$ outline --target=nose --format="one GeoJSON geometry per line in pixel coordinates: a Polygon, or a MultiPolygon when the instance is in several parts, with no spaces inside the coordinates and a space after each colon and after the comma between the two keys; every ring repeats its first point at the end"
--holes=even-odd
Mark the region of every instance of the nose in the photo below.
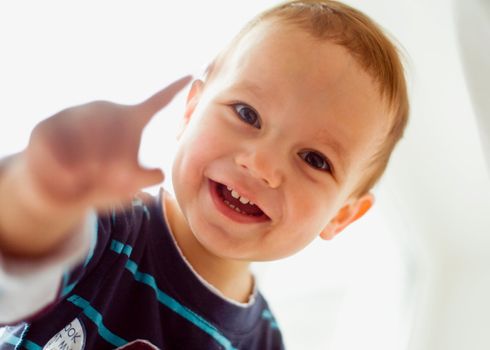
{"type": "Polygon", "coordinates": [[[249,150],[239,153],[235,158],[236,164],[248,172],[253,177],[261,181],[271,188],[278,188],[281,184],[283,180],[283,177],[277,153],[267,149],[258,150],[258,149],[249,150]]]}

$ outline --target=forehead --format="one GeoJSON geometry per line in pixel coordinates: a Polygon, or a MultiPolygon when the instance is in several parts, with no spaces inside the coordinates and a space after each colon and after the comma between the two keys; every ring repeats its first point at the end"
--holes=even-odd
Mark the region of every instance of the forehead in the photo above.
{"type": "MultiPolygon", "coordinates": [[[[269,20],[256,25],[251,29],[236,43],[228,51],[221,63],[221,72],[225,74],[232,73],[234,78],[247,74],[261,76],[266,79],[277,78],[291,79],[299,78],[309,86],[324,89],[331,87],[331,84],[335,84],[336,88],[352,87],[352,83],[359,83],[352,80],[362,79],[370,85],[372,81],[346,49],[327,40],[315,38],[304,30],[295,25],[281,22],[277,20],[269,20]]],[[[359,91],[363,91],[361,86],[359,91]]]]}
{"type": "Polygon", "coordinates": [[[328,41],[317,39],[295,26],[273,21],[268,21],[258,25],[245,35],[235,47],[229,51],[221,63],[215,78],[219,89],[233,91],[246,94],[259,103],[262,111],[278,114],[282,113],[293,114],[308,122],[303,129],[315,137],[328,139],[340,150],[345,150],[346,156],[368,158],[373,154],[386,133],[387,117],[387,108],[380,95],[378,86],[369,74],[365,72],[346,49],[328,41]]]}

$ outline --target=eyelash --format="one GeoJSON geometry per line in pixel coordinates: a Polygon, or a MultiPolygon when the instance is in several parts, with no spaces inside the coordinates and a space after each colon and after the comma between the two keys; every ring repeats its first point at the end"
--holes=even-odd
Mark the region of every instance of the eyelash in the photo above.
{"type": "Polygon", "coordinates": [[[333,168],[327,158],[322,154],[318,152],[314,151],[303,151],[297,154],[310,166],[315,169],[326,172],[333,173],[333,168]],[[322,163],[320,165],[311,163],[318,160],[322,163]],[[311,159],[310,155],[314,155],[316,157],[314,161],[311,159]],[[307,160],[310,159],[310,162],[307,160]]]}
{"type": "Polygon", "coordinates": [[[243,103],[236,103],[231,105],[237,116],[244,122],[260,130],[261,126],[260,118],[258,114],[254,109],[247,105],[243,103]],[[250,115],[242,115],[241,112],[245,110],[247,110],[253,112],[252,120],[250,120],[250,115]]]}
{"type": "MultiPolygon", "coordinates": [[[[306,150],[308,151],[303,151],[297,154],[310,166],[315,169],[331,173],[333,172],[333,168],[327,158],[322,154],[316,151],[306,150]],[[320,160],[321,164],[314,164],[311,162],[315,162],[320,160]],[[313,155],[317,158],[311,159],[311,155],[313,155]]],[[[242,103],[235,103],[231,105],[231,106],[235,112],[238,117],[244,122],[260,130],[261,126],[260,118],[257,112],[252,108],[246,104],[242,103]],[[250,120],[250,115],[242,115],[241,112],[247,110],[253,112],[252,120],[250,120]]]]}

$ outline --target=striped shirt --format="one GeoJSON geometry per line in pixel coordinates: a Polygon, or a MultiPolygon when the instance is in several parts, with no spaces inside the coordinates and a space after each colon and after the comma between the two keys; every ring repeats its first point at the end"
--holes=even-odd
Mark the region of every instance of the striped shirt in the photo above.
{"type": "Polygon", "coordinates": [[[170,232],[163,214],[162,194],[155,196],[140,192],[134,199],[131,207],[115,209],[97,218],[93,244],[86,259],[74,269],[64,275],[57,300],[49,305],[30,320],[7,328],[0,341],[0,350],[13,349],[46,350],[57,349],[75,350],[90,349],[240,349],[263,350],[284,348],[280,331],[266,301],[260,292],[256,291],[251,302],[246,305],[238,305],[227,300],[217,294],[199,278],[182,256],[170,232]]]}

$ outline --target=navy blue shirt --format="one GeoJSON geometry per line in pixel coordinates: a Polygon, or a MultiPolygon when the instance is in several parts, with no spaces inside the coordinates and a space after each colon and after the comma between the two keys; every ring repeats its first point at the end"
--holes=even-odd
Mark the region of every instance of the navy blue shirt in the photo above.
{"type": "Polygon", "coordinates": [[[254,302],[246,306],[236,305],[224,299],[206,287],[183,259],[166,224],[163,214],[162,194],[156,197],[141,192],[127,208],[118,208],[100,217],[97,222],[97,239],[86,260],[63,278],[58,300],[31,320],[8,328],[0,344],[0,349],[53,349],[137,349],[249,349],[266,350],[284,349],[281,334],[266,301],[260,292],[256,292],[254,302]]]}

